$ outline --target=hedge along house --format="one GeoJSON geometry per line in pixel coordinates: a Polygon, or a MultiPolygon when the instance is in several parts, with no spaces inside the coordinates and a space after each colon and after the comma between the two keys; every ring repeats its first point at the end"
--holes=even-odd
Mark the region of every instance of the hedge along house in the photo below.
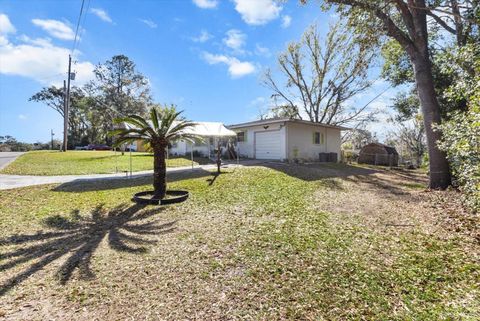
{"type": "Polygon", "coordinates": [[[318,161],[322,159],[320,154],[327,153],[333,153],[337,156],[333,158],[328,158],[332,161],[339,161],[341,150],[341,130],[348,130],[348,128],[311,122],[302,120],[283,118],[278,118],[249,122],[227,126],[237,133],[238,151],[240,157],[244,157],[258,159],[292,161],[298,160],[313,161],[318,161]]]}

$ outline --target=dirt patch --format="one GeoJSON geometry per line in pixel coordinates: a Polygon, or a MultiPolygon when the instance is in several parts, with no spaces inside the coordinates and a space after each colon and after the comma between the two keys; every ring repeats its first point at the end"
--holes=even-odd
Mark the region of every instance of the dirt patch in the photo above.
{"type": "Polygon", "coordinates": [[[340,228],[372,230],[385,234],[399,235],[406,232],[430,234],[440,238],[458,237],[460,233],[474,243],[480,240],[480,218],[464,209],[459,200],[458,190],[436,191],[427,189],[428,177],[424,174],[415,171],[377,170],[367,175],[362,174],[358,175],[355,169],[347,169],[348,175],[343,173],[336,176],[329,171],[334,178],[328,179],[323,185],[328,188],[318,189],[313,198],[314,207],[320,211],[325,211],[329,213],[330,223],[340,228]]]}

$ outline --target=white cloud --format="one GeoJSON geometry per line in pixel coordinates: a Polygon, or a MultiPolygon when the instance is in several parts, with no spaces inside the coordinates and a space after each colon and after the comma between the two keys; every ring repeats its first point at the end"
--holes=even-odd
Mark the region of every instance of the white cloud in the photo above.
{"type": "Polygon", "coordinates": [[[272,20],[277,19],[282,9],[283,8],[272,0],[234,0],[235,4],[236,4],[235,8],[237,12],[241,14],[242,19],[248,24],[253,25],[262,25],[267,23],[272,20]]]}
{"type": "Polygon", "coordinates": [[[149,19],[140,19],[140,21],[147,25],[149,27],[153,29],[157,28],[158,26],[155,22],[149,19]]]}
{"type": "Polygon", "coordinates": [[[230,30],[226,32],[226,37],[223,39],[223,43],[230,48],[235,50],[240,51],[245,44],[247,36],[239,30],[235,29],[230,30]]]}
{"type": "Polygon", "coordinates": [[[281,23],[282,28],[288,28],[291,24],[292,19],[289,15],[285,15],[283,16],[282,17],[282,25],[281,23]]]}
{"type": "Polygon", "coordinates": [[[271,54],[270,50],[266,47],[261,46],[260,44],[256,44],[255,52],[258,56],[271,57],[272,54],[271,54]]]}
{"type": "Polygon", "coordinates": [[[227,65],[229,73],[232,78],[238,78],[255,72],[255,67],[252,63],[245,61],[243,62],[234,57],[231,57],[223,55],[218,55],[212,54],[205,52],[203,55],[203,59],[208,63],[212,65],[222,63],[227,65]]]}
{"type": "Polygon", "coordinates": [[[26,43],[38,46],[47,46],[51,45],[51,39],[49,38],[37,38],[33,39],[23,34],[18,37],[18,40],[21,40],[19,41],[26,43]]]}
{"type": "Polygon", "coordinates": [[[217,7],[218,5],[218,1],[216,0],[193,0],[193,3],[199,7],[203,9],[213,9],[217,7]]]}
{"type": "Polygon", "coordinates": [[[5,35],[11,33],[15,33],[16,31],[15,27],[13,25],[10,21],[8,16],[5,14],[0,14],[0,33],[1,35],[5,35]]]}
{"type": "Polygon", "coordinates": [[[10,33],[15,33],[16,31],[15,27],[13,25],[10,21],[8,16],[5,14],[0,14],[0,46],[6,45],[8,43],[7,36],[10,33]]]}
{"type": "Polygon", "coordinates": [[[21,114],[19,114],[18,117],[18,119],[22,120],[26,120],[28,118],[27,115],[21,114]]]}
{"type": "Polygon", "coordinates": [[[194,37],[191,39],[195,42],[198,42],[203,43],[207,41],[212,38],[213,38],[213,35],[212,35],[205,30],[201,30],[200,35],[196,36],[198,37],[194,37]]]}
{"type": "Polygon", "coordinates": [[[268,109],[270,105],[270,99],[263,97],[259,96],[261,97],[257,97],[249,102],[248,106],[262,111],[268,109]]]}
{"type": "MultiPolygon", "coordinates": [[[[21,76],[35,80],[43,84],[49,85],[53,84],[60,85],[65,77],[66,73],[70,49],[53,45],[49,39],[31,39],[24,35],[19,37],[20,43],[13,43],[6,39],[6,42],[0,44],[0,74],[21,76]]],[[[75,63],[72,68],[76,73],[76,79],[73,83],[78,85],[82,84],[93,78],[93,73],[94,65],[87,61],[75,63]]],[[[78,52],[76,52],[73,59],[75,62],[78,58],[78,52]]]]}
{"type": "Polygon", "coordinates": [[[56,38],[64,40],[72,40],[75,38],[75,34],[73,30],[68,25],[63,22],[57,20],[49,19],[32,19],[32,23],[46,31],[48,34],[56,38]]]}
{"type": "Polygon", "coordinates": [[[90,9],[91,13],[92,13],[102,20],[106,22],[113,23],[113,21],[105,10],[98,8],[92,8],[90,9]]]}
{"type": "Polygon", "coordinates": [[[4,45],[8,44],[8,39],[4,36],[0,34],[0,46],[4,46],[4,45]]]}

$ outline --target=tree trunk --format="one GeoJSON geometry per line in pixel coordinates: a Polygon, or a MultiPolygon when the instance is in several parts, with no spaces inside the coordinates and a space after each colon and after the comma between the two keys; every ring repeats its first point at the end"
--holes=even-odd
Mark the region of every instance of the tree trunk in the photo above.
{"type": "Polygon", "coordinates": [[[154,146],[154,180],[153,178],[154,196],[156,198],[162,199],[165,197],[166,189],[166,162],[165,157],[166,145],[154,146]]]}
{"type": "Polygon", "coordinates": [[[430,62],[428,57],[418,53],[412,59],[417,88],[422,110],[426,136],[427,140],[427,145],[429,157],[429,187],[433,189],[446,189],[451,183],[451,178],[449,166],[445,153],[439,150],[436,143],[441,139],[441,134],[438,130],[434,130],[432,126],[441,122],[440,108],[435,91],[430,62]]]}

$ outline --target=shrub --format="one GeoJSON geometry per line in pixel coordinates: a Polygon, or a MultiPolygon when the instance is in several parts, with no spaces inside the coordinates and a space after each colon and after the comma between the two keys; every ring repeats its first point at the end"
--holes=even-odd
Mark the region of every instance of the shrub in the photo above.
{"type": "Polygon", "coordinates": [[[439,126],[443,133],[442,141],[439,144],[439,148],[446,152],[448,157],[453,174],[460,189],[463,193],[463,199],[466,205],[476,212],[480,212],[480,93],[476,93],[472,98],[469,105],[469,109],[464,113],[457,112],[453,114],[450,120],[439,126]]]}
{"type": "Polygon", "coordinates": [[[344,162],[350,163],[352,162],[356,162],[358,159],[359,154],[355,152],[350,150],[344,150],[343,152],[343,156],[344,162]]]}

